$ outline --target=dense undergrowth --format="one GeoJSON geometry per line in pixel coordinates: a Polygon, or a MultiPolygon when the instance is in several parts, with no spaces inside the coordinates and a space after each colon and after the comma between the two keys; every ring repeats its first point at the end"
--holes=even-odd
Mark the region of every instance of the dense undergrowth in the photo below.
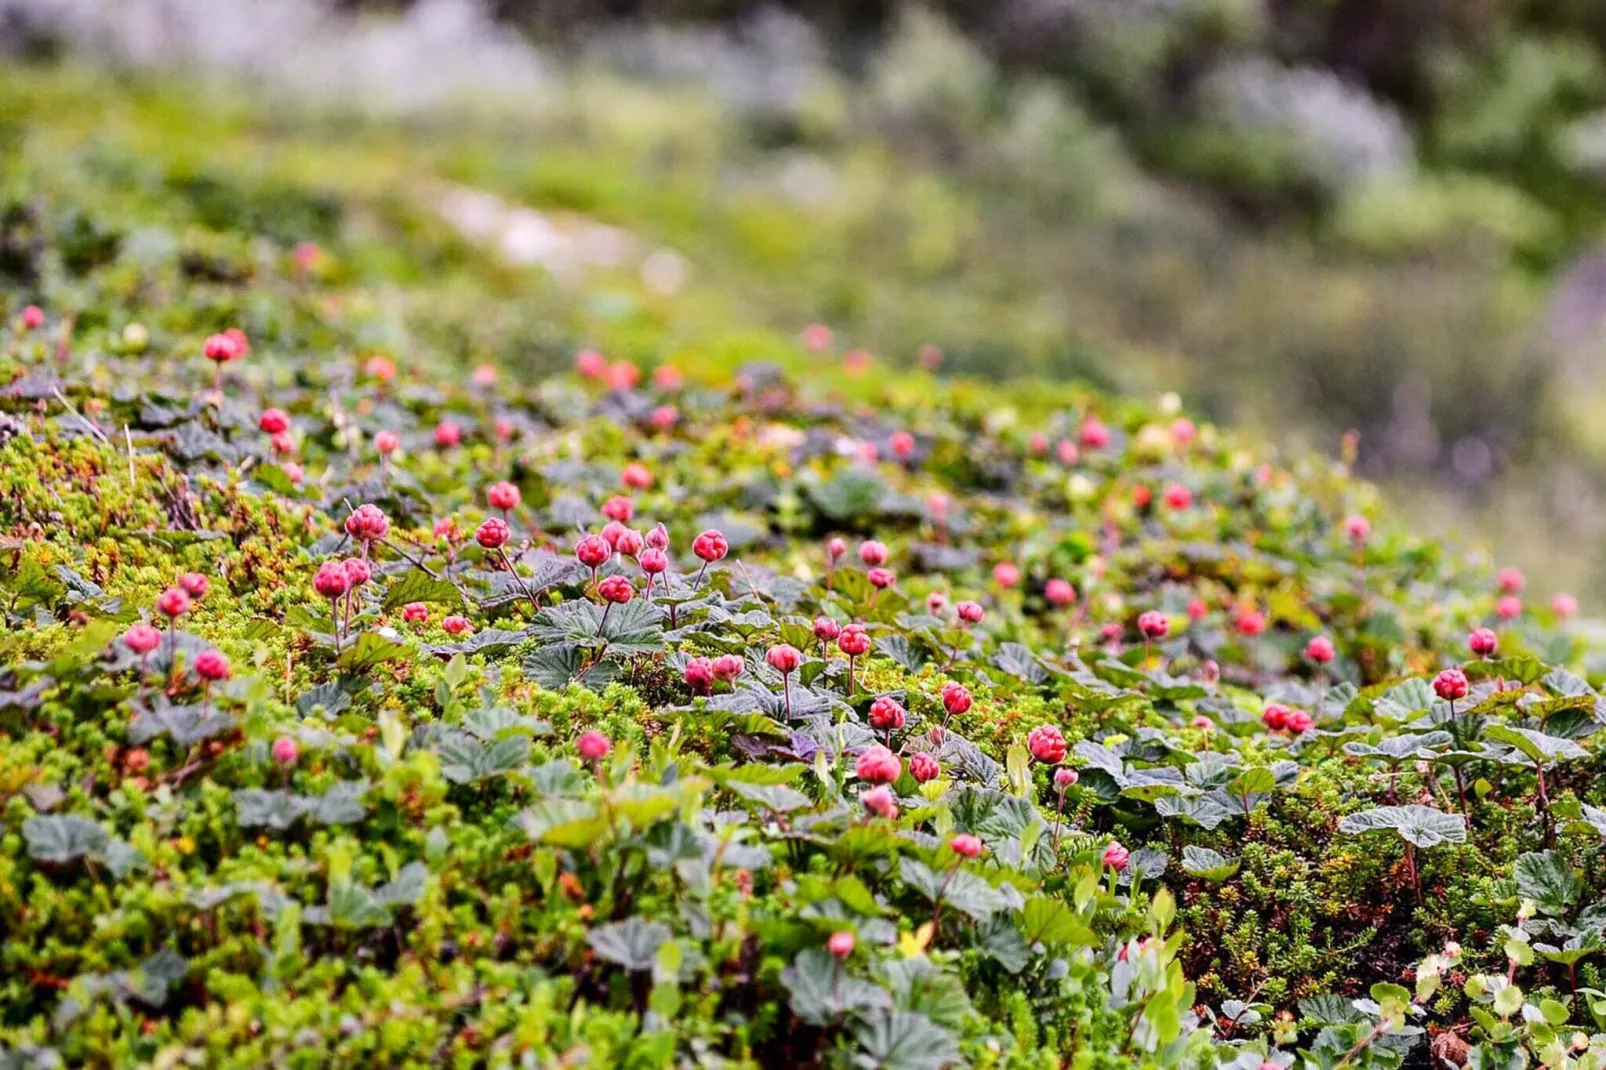
{"type": "Polygon", "coordinates": [[[1274,462],[1163,399],[1119,400],[1073,386],[1002,387],[885,370],[816,329],[793,337],[718,319],[699,293],[655,294],[624,272],[594,272],[566,289],[499,266],[412,202],[365,188],[367,171],[311,182],[296,158],[234,168],[198,149],[188,167],[88,151],[8,163],[8,182],[31,189],[0,224],[0,509],[5,678],[0,679],[0,1050],[7,1065],[1180,1066],[1600,1066],[1606,1051],[1601,664],[1575,611],[1372,519],[1375,495],[1332,461],[1274,462]]]}

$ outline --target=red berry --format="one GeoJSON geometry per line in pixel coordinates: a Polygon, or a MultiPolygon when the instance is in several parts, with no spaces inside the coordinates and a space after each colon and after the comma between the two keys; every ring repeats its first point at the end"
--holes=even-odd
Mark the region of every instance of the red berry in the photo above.
{"type": "Polygon", "coordinates": [[[1240,612],[1235,621],[1235,626],[1240,633],[1246,636],[1255,636],[1261,634],[1265,629],[1267,621],[1263,614],[1256,610],[1245,610],[1240,612]]]}
{"type": "Polygon", "coordinates": [[[819,617],[813,623],[812,629],[815,637],[825,643],[829,643],[837,639],[841,632],[841,627],[837,622],[827,617],[819,617]]]}
{"type": "Polygon", "coordinates": [[[745,668],[745,663],[740,655],[732,654],[725,654],[713,659],[712,668],[715,679],[724,682],[731,682],[741,675],[745,668]]]}
{"type": "Polygon", "coordinates": [[[367,583],[371,577],[371,568],[367,561],[360,558],[351,558],[342,563],[342,568],[349,586],[353,590],[367,583]]]}
{"type": "Polygon", "coordinates": [[[520,505],[522,498],[519,488],[510,482],[498,482],[487,489],[487,501],[492,508],[506,511],[515,509],[520,505]]]}
{"type": "Polygon", "coordinates": [[[206,576],[199,573],[191,572],[183,574],[178,577],[178,585],[190,596],[193,601],[197,601],[204,597],[209,587],[209,582],[206,576]]]}
{"type": "Polygon", "coordinates": [[[1016,586],[1020,581],[1020,570],[1016,565],[1010,562],[999,562],[993,569],[993,579],[999,586],[1007,589],[1016,586]]]}
{"type": "Polygon", "coordinates": [[[428,606],[422,602],[412,602],[405,605],[403,611],[403,620],[410,623],[416,623],[427,621],[430,612],[428,606]]]}
{"type": "Polygon", "coordinates": [[[978,624],[984,619],[985,611],[981,605],[973,601],[965,601],[956,604],[956,612],[960,620],[967,624],[978,624]]]}
{"type": "Polygon", "coordinates": [[[867,574],[867,578],[871,585],[879,590],[892,587],[895,583],[895,573],[885,568],[871,568],[867,574]]]}
{"type": "Polygon", "coordinates": [[[839,960],[847,959],[851,954],[855,945],[855,939],[852,933],[845,931],[839,931],[834,933],[828,938],[827,947],[830,954],[839,960]]]}
{"type": "Polygon", "coordinates": [[[1112,841],[1106,848],[1101,857],[1103,864],[1119,872],[1124,871],[1128,866],[1130,859],[1130,851],[1117,841],[1112,841]]]}
{"type": "Polygon", "coordinates": [[[706,562],[714,562],[722,559],[727,555],[729,548],[728,541],[721,531],[710,529],[699,534],[694,541],[692,547],[694,555],[706,562]]]}
{"type": "Polygon", "coordinates": [[[683,671],[683,679],[686,684],[695,691],[706,692],[711,686],[714,680],[713,667],[711,660],[705,657],[694,657],[688,661],[683,671]]]}
{"type": "Polygon", "coordinates": [[[969,711],[973,705],[973,697],[967,688],[960,684],[952,682],[944,686],[941,695],[942,702],[947,713],[952,716],[959,716],[969,711]]]}
{"type": "Polygon", "coordinates": [[[491,517],[482,522],[476,534],[476,541],[483,547],[487,549],[497,549],[503,546],[511,537],[509,525],[502,519],[498,517],[491,517]]]}
{"type": "Polygon", "coordinates": [[[601,508],[602,514],[610,520],[626,524],[630,522],[633,517],[634,509],[631,499],[621,495],[614,495],[605,501],[601,508]]]}
{"type": "Polygon", "coordinates": [[[1475,655],[1481,657],[1489,657],[1495,652],[1498,646],[1498,636],[1494,631],[1488,628],[1477,628],[1468,636],[1468,645],[1471,652],[1475,655]]]}
{"type": "Polygon", "coordinates": [[[1522,602],[1516,595],[1505,595],[1498,600],[1496,606],[1496,615],[1503,620],[1511,620],[1520,616],[1522,612],[1522,602]]]}
{"type": "Polygon", "coordinates": [[[381,455],[387,456],[394,452],[400,445],[399,437],[393,432],[386,430],[381,430],[374,437],[374,446],[381,455]]]}
{"type": "Polygon", "coordinates": [[[1268,729],[1274,731],[1284,730],[1288,725],[1289,717],[1292,711],[1286,706],[1279,703],[1272,702],[1265,705],[1262,715],[1262,720],[1268,729]]]}
{"type": "Polygon", "coordinates": [[[1166,505],[1175,510],[1187,509],[1192,503],[1192,494],[1188,487],[1178,483],[1172,483],[1166,489],[1163,496],[1166,505]]]}
{"type": "Polygon", "coordinates": [[[935,779],[941,775],[941,769],[938,761],[930,752],[920,751],[911,755],[909,761],[909,770],[914,779],[919,782],[925,783],[935,779]]]}
{"type": "Polygon", "coordinates": [[[898,779],[902,768],[899,758],[886,747],[879,745],[872,745],[860,755],[855,764],[855,774],[860,779],[873,784],[889,784],[898,779]]]}
{"type": "Polygon", "coordinates": [[[1459,669],[1452,668],[1440,672],[1433,681],[1433,688],[1438,697],[1447,701],[1452,701],[1465,697],[1469,690],[1469,682],[1464,672],[1459,669]]]}
{"type": "Polygon", "coordinates": [[[1501,592],[1513,594],[1521,593],[1524,589],[1526,583],[1524,574],[1518,569],[1513,567],[1507,567],[1500,570],[1497,576],[1497,587],[1501,592]]]}
{"type": "Polygon", "coordinates": [[[141,623],[131,626],[123,637],[124,644],[133,652],[143,656],[156,649],[161,641],[161,633],[150,625],[141,623]]]}
{"type": "Polygon", "coordinates": [[[916,446],[914,436],[905,431],[897,431],[890,437],[889,446],[894,456],[900,459],[906,459],[914,453],[916,446]]]}
{"type": "Polygon", "coordinates": [[[851,657],[857,657],[868,653],[871,648],[872,643],[867,631],[861,624],[851,624],[843,628],[837,640],[837,644],[840,650],[851,657]]]}
{"type": "Polygon", "coordinates": [[[1073,604],[1076,599],[1076,593],[1072,585],[1067,581],[1061,578],[1053,578],[1046,583],[1044,594],[1045,598],[1052,606],[1061,607],[1073,604]]]}
{"type": "Polygon", "coordinates": [[[188,612],[191,607],[191,599],[188,593],[180,587],[166,589],[157,599],[156,606],[161,613],[170,618],[176,618],[188,612]]]}
{"type": "Polygon", "coordinates": [[[388,518],[381,508],[371,503],[365,503],[352,512],[345,521],[345,530],[352,538],[365,542],[381,540],[387,535],[390,526],[388,518]]]}
{"type": "Polygon", "coordinates": [[[623,604],[631,601],[635,593],[634,587],[626,577],[619,575],[604,578],[598,586],[598,593],[606,601],[615,604],[623,604]]]}
{"type": "Polygon", "coordinates": [[[1063,760],[1067,752],[1067,743],[1061,731],[1054,725],[1042,725],[1032,730],[1028,736],[1028,745],[1030,752],[1035,759],[1046,764],[1056,764],[1063,760]]]}
{"type": "Polygon", "coordinates": [[[889,697],[883,696],[872,703],[869,712],[869,723],[875,730],[884,732],[903,728],[906,722],[906,713],[902,706],[889,697]]]}
{"type": "Polygon", "coordinates": [[[606,360],[601,353],[586,348],[577,354],[575,360],[576,369],[581,376],[590,379],[601,379],[606,375],[608,366],[606,360]]]}
{"type": "Polygon", "coordinates": [[[1096,417],[1088,416],[1080,427],[1079,438],[1082,447],[1090,449],[1099,449],[1108,445],[1111,439],[1110,431],[1106,425],[1096,417]]]}
{"type": "Polygon", "coordinates": [[[339,562],[328,561],[319,566],[314,578],[314,588],[320,596],[332,600],[345,594],[350,585],[344,568],[339,562]]]}
{"type": "Polygon", "coordinates": [[[889,556],[889,551],[883,543],[875,540],[864,540],[858,548],[858,555],[860,559],[866,566],[877,567],[885,564],[889,556]]]}
{"type": "Polygon", "coordinates": [[[884,783],[867,791],[861,796],[861,800],[867,811],[876,816],[892,819],[896,819],[898,812],[895,797],[890,788],[884,783]]]}
{"type": "Polygon", "coordinates": [[[954,853],[964,858],[973,859],[979,856],[982,850],[982,844],[979,838],[970,834],[960,834],[953,837],[950,841],[949,846],[954,853]]]}
{"type": "Polygon", "coordinates": [[[259,429],[271,435],[276,435],[288,431],[290,424],[289,415],[283,410],[278,408],[270,408],[263,411],[259,418],[259,429]]]}
{"type": "Polygon", "coordinates": [[[1359,514],[1352,514],[1346,518],[1344,523],[1347,536],[1357,544],[1365,542],[1369,536],[1371,525],[1367,518],[1359,514]]]}
{"type": "Polygon", "coordinates": [[[653,482],[652,474],[646,466],[636,462],[633,462],[625,466],[621,474],[622,485],[635,489],[645,489],[651,486],[653,482]]]}
{"type": "Polygon", "coordinates": [[[45,314],[39,306],[29,305],[23,309],[21,319],[24,329],[31,330],[41,327],[45,321],[45,314]]]}
{"type": "Polygon", "coordinates": [[[441,626],[448,634],[455,635],[463,634],[471,630],[471,623],[465,618],[458,615],[452,615],[443,619],[441,626]]]}
{"type": "Polygon", "coordinates": [[[640,552],[638,560],[643,572],[650,576],[657,575],[667,571],[669,564],[667,553],[661,549],[649,547],[640,552]]]}
{"type": "Polygon", "coordinates": [[[768,663],[775,669],[783,674],[788,674],[797,669],[801,663],[802,655],[795,647],[787,644],[780,644],[769,649],[766,656],[768,663]]]}
{"type": "Polygon", "coordinates": [[[241,355],[235,339],[224,333],[209,335],[204,344],[203,351],[206,358],[220,364],[234,360],[241,355]]]}
{"type": "Polygon", "coordinates": [[[275,740],[271,747],[271,755],[274,761],[283,766],[287,767],[293,765],[299,757],[299,749],[294,739],[287,736],[281,736],[275,740]]]}
{"type": "Polygon", "coordinates": [[[1305,652],[1307,657],[1320,664],[1325,664],[1331,662],[1336,654],[1333,642],[1325,636],[1315,636],[1308,643],[1305,652]]]}
{"type": "Polygon", "coordinates": [[[586,731],[576,741],[577,752],[582,759],[589,762],[596,762],[607,756],[611,750],[611,743],[607,737],[596,731],[586,731]]]}
{"type": "Polygon", "coordinates": [[[1165,614],[1157,610],[1150,610],[1140,614],[1137,623],[1140,633],[1150,640],[1164,638],[1169,632],[1169,620],[1165,614]]]}
{"type": "Polygon", "coordinates": [[[433,434],[433,438],[436,445],[445,448],[454,447],[460,444],[462,435],[461,427],[451,420],[443,420],[436,425],[433,434]]]}
{"type": "Polygon", "coordinates": [[[196,657],[194,668],[198,676],[209,682],[221,681],[229,678],[231,674],[231,668],[227,659],[220,653],[214,650],[207,650],[196,657]]]}
{"type": "Polygon", "coordinates": [[[576,556],[580,563],[589,568],[595,569],[608,561],[614,551],[607,540],[598,535],[588,535],[580,539],[576,547],[576,556]]]}

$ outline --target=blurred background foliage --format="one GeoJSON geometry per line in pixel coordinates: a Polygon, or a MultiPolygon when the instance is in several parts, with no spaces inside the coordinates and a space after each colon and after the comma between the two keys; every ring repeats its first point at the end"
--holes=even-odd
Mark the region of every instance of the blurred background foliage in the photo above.
{"type": "Polygon", "coordinates": [[[122,246],[150,247],[139,186],[183,187],[191,215],[168,222],[181,246],[205,253],[209,213],[251,213],[267,239],[337,242],[344,227],[432,237],[393,346],[422,341],[449,353],[514,355],[538,375],[592,340],[646,355],[716,338],[745,357],[817,320],[893,365],[939,350],[945,373],[1076,378],[1128,393],[1174,390],[1212,417],[1335,453],[1345,432],[1358,431],[1360,466],[1423,524],[1524,566],[1545,584],[1606,596],[1606,434],[1595,413],[1606,393],[1599,360],[1606,321],[1606,6],[1581,0],[931,0],[926,4],[830,0],[505,0],[482,7],[450,0],[327,4],[308,0],[0,0],[0,141],[13,246],[38,214],[122,246]],[[346,219],[317,190],[362,193],[373,215],[346,219]],[[618,280],[611,290],[575,287],[600,273],[618,280]],[[499,267],[480,265],[472,249],[498,251],[499,267]],[[82,166],[73,190],[63,156],[82,166]]]}

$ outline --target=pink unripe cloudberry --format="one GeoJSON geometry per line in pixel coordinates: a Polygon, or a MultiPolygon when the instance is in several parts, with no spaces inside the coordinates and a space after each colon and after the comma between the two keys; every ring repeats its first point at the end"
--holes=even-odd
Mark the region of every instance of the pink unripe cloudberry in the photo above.
{"type": "Polygon", "coordinates": [[[1153,496],[1150,488],[1144,485],[1138,485],[1133,489],[1132,496],[1134,506],[1141,510],[1145,510],[1151,505],[1153,496]]]}
{"type": "Polygon", "coordinates": [[[45,315],[42,309],[36,305],[29,305],[23,309],[21,317],[22,324],[25,329],[32,330],[43,326],[45,319],[45,315]]]}
{"type": "Polygon", "coordinates": [[[796,670],[801,663],[802,655],[796,648],[788,644],[780,644],[769,649],[766,656],[768,663],[775,669],[784,674],[788,674],[796,670]]]}
{"type": "Polygon", "coordinates": [[[606,382],[610,389],[617,390],[627,390],[636,386],[640,377],[640,369],[633,363],[621,360],[613,362],[608,366],[606,374],[606,382]]]}
{"type": "Polygon", "coordinates": [[[589,762],[596,762],[606,757],[611,750],[611,744],[607,737],[596,731],[587,731],[579,736],[576,742],[577,752],[582,759],[589,762]]]}
{"type": "Polygon", "coordinates": [[[1235,619],[1235,626],[1239,633],[1248,636],[1257,636],[1264,632],[1266,625],[1266,618],[1259,610],[1242,610],[1235,619]]]}
{"type": "Polygon", "coordinates": [[[343,562],[342,566],[349,588],[354,590],[368,582],[372,576],[371,568],[368,562],[360,558],[351,558],[343,562]]]}
{"type": "Polygon", "coordinates": [[[1310,731],[1314,726],[1314,721],[1311,715],[1305,710],[1295,709],[1289,713],[1286,723],[1287,730],[1298,735],[1310,731]]]}
{"type": "Polygon", "coordinates": [[[1062,578],[1051,578],[1045,586],[1044,597],[1052,606],[1061,607],[1073,604],[1076,599],[1076,593],[1072,585],[1066,580],[1062,578]]]}
{"type": "Polygon", "coordinates": [[[579,540],[576,547],[576,557],[581,564],[593,569],[597,568],[608,561],[612,555],[612,546],[600,535],[588,535],[579,540]]]}
{"type": "Polygon", "coordinates": [[[645,545],[645,540],[641,533],[634,529],[626,528],[618,534],[614,542],[614,549],[620,554],[627,557],[636,558],[642,551],[645,545]]]}
{"type": "Polygon", "coordinates": [[[290,426],[290,420],[288,414],[281,408],[268,408],[262,412],[259,418],[259,427],[261,431],[271,435],[276,435],[288,431],[290,426]]]}
{"type": "Polygon", "coordinates": [[[1030,436],[1028,442],[1028,448],[1031,453],[1041,455],[1047,451],[1049,444],[1048,437],[1041,431],[1035,431],[1030,436]]]}
{"type": "Polygon", "coordinates": [[[344,595],[350,586],[345,569],[340,562],[328,561],[320,565],[314,576],[314,589],[320,596],[332,600],[344,595]]]}
{"type": "Polygon", "coordinates": [[[1130,851],[1117,841],[1112,841],[1105,849],[1101,857],[1102,863],[1118,872],[1124,871],[1128,866],[1130,859],[1130,851]]]}
{"type": "Polygon", "coordinates": [[[225,333],[218,333],[210,336],[206,339],[203,348],[204,357],[219,364],[226,363],[242,355],[234,338],[225,333]]]}
{"type": "Polygon", "coordinates": [[[1365,516],[1358,514],[1352,514],[1345,519],[1344,524],[1346,534],[1354,543],[1362,543],[1369,537],[1371,526],[1369,521],[1365,516]]]}
{"type": "Polygon", "coordinates": [[[1056,764],[1063,760],[1067,752],[1067,743],[1059,728],[1052,725],[1041,725],[1030,732],[1028,736],[1028,749],[1035,759],[1046,764],[1056,764]]]}
{"type": "Polygon", "coordinates": [[[669,534],[666,527],[660,522],[646,534],[646,544],[650,548],[667,552],[670,544],[669,534]]]}
{"type": "Polygon", "coordinates": [[[728,541],[721,531],[710,529],[699,534],[694,541],[692,547],[694,555],[705,562],[714,562],[722,559],[727,555],[729,548],[728,541]]]}
{"type": "Polygon", "coordinates": [[[1073,465],[1078,461],[1080,453],[1075,443],[1069,439],[1060,439],[1056,445],[1056,456],[1061,464],[1067,466],[1073,465]]]}
{"type": "Polygon", "coordinates": [[[346,519],[344,527],[348,535],[360,541],[366,542],[380,540],[386,536],[390,526],[388,518],[380,507],[371,503],[366,503],[357,507],[346,519]]]}
{"type": "Polygon", "coordinates": [[[871,639],[868,633],[862,625],[850,624],[843,628],[837,640],[837,645],[842,652],[852,657],[856,657],[866,654],[871,648],[871,639]]]}
{"type": "Polygon", "coordinates": [[[377,452],[384,456],[388,456],[400,447],[400,439],[395,433],[387,430],[382,430],[374,435],[374,445],[377,452]]]}
{"type": "Polygon", "coordinates": [[[299,756],[299,749],[295,740],[288,736],[281,736],[275,740],[271,747],[271,754],[274,761],[282,766],[289,766],[294,764],[299,756]]]}
{"type": "Polygon", "coordinates": [[[925,751],[918,751],[911,755],[909,762],[909,769],[912,777],[918,782],[925,783],[935,779],[941,774],[940,762],[930,753],[925,751]]]}
{"type": "Polygon", "coordinates": [[[1452,668],[1444,670],[1437,675],[1433,682],[1433,688],[1438,697],[1447,701],[1452,701],[1465,697],[1469,690],[1469,682],[1464,672],[1459,669],[1452,668]]]}
{"type": "Polygon", "coordinates": [[[732,654],[724,654],[713,659],[712,666],[714,676],[716,680],[729,683],[739,677],[745,669],[745,662],[740,655],[732,654]]]}
{"type": "Polygon", "coordinates": [[[621,481],[624,486],[636,489],[645,489],[651,486],[653,482],[652,474],[646,466],[638,462],[632,462],[624,467],[621,474],[621,481]]]}
{"type": "Polygon", "coordinates": [[[1063,766],[1055,770],[1053,781],[1056,787],[1063,791],[1077,783],[1079,779],[1078,771],[1069,767],[1063,766]]]}
{"type": "Polygon", "coordinates": [[[442,619],[441,626],[449,635],[461,635],[471,630],[471,623],[465,618],[459,615],[452,615],[442,619]]]}
{"type": "Polygon", "coordinates": [[[1334,659],[1336,652],[1332,641],[1327,637],[1318,635],[1310,639],[1305,650],[1306,656],[1311,660],[1320,664],[1325,664],[1330,662],[1334,659]]]}
{"type": "Polygon", "coordinates": [[[688,661],[683,671],[683,679],[687,686],[695,691],[706,692],[712,685],[714,678],[712,661],[705,657],[694,657],[688,661]]]}
{"type": "Polygon", "coordinates": [[[873,702],[869,711],[869,723],[875,730],[884,732],[903,728],[906,722],[906,712],[901,705],[891,698],[884,695],[873,702]]]}
{"type": "Polygon", "coordinates": [[[1175,510],[1183,510],[1192,505],[1192,495],[1189,488],[1179,483],[1172,483],[1164,490],[1163,499],[1166,505],[1175,510]]]}
{"type": "Polygon", "coordinates": [[[1089,449],[1098,449],[1107,446],[1112,438],[1107,426],[1096,417],[1089,416],[1082,423],[1079,433],[1079,439],[1082,446],[1089,449]]]}
{"type": "Polygon", "coordinates": [[[427,621],[430,611],[426,603],[420,602],[412,602],[405,605],[403,611],[403,618],[405,622],[416,623],[427,621]]]}
{"type": "Polygon", "coordinates": [[[1522,602],[1516,595],[1507,595],[1498,599],[1496,606],[1496,615],[1503,620],[1513,620],[1522,614],[1522,602]]]}
{"type": "Polygon", "coordinates": [[[487,549],[499,549],[511,538],[511,532],[509,526],[504,520],[498,517],[491,517],[483,521],[476,532],[476,541],[483,547],[487,549]]]}
{"type": "Polygon", "coordinates": [[[848,550],[845,541],[839,537],[832,537],[827,544],[827,554],[828,558],[833,564],[844,556],[848,550]]]}
{"type": "Polygon", "coordinates": [[[270,447],[275,454],[282,456],[290,454],[294,451],[295,446],[294,439],[288,431],[282,431],[270,436],[270,447]]]}
{"type": "Polygon", "coordinates": [[[575,364],[577,372],[583,377],[590,379],[601,379],[606,375],[608,367],[607,361],[601,353],[591,349],[586,349],[581,351],[576,355],[575,364]]]}
{"type": "Polygon", "coordinates": [[[993,569],[993,579],[1001,588],[1012,588],[1020,582],[1020,570],[1016,565],[1010,562],[999,562],[993,569]]]}
{"type": "Polygon", "coordinates": [[[941,699],[946,712],[952,716],[962,715],[970,710],[973,704],[972,695],[966,687],[957,683],[951,682],[945,685],[941,693],[941,699]]]}
{"type": "Polygon", "coordinates": [[[517,486],[506,481],[493,484],[487,489],[487,501],[492,508],[506,511],[516,509],[522,501],[522,494],[517,486]]]}
{"type": "Polygon", "coordinates": [[[305,473],[301,465],[294,462],[286,461],[281,466],[283,471],[292,484],[298,486],[304,481],[305,473]]]}
{"type": "Polygon", "coordinates": [[[931,591],[927,596],[925,604],[928,613],[934,616],[940,616],[945,612],[948,602],[947,595],[939,591],[931,591]]]}
{"type": "Polygon", "coordinates": [[[611,520],[602,528],[601,536],[608,544],[611,550],[617,551],[619,537],[629,530],[626,525],[618,521],[611,520]]]}
{"type": "Polygon", "coordinates": [[[819,323],[813,323],[805,327],[802,333],[802,340],[806,348],[816,352],[821,351],[830,346],[833,336],[832,329],[827,325],[819,323]]]}
{"type": "Polygon", "coordinates": [[[868,570],[867,578],[872,587],[881,590],[892,587],[896,580],[895,574],[889,569],[879,567],[868,570]]]}
{"type": "Polygon", "coordinates": [[[1283,704],[1272,702],[1265,705],[1262,715],[1262,720],[1266,727],[1273,731],[1280,731],[1286,728],[1291,710],[1283,704]]]}
{"type": "Polygon", "coordinates": [[[1492,629],[1481,627],[1472,631],[1468,638],[1468,647],[1473,654],[1480,657],[1489,657],[1495,652],[1498,646],[1498,636],[1492,629]]]}
{"type": "Polygon", "coordinates": [[[131,626],[123,636],[123,642],[134,653],[143,656],[155,650],[161,641],[161,633],[149,624],[140,623],[131,626]]]}
{"type": "Polygon", "coordinates": [[[1186,608],[1190,620],[1200,620],[1209,615],[1209,605],[1201,598],[1195,597],[1190,600],[1186,608]]]}
{"type": "Polygon", "coordinates": [[[191,599],[188,593],[181,587],[174,587],[166,590],[157,598],[156,607],[164,615],[170,618],[175,618],[183,615],[191,609],[191,599]]]}
{"type": "Polygon", "coordinates": [[[204,597],[209,587],[209,582],[206,576],[200,573],[190,572],[178,576],[178,585],[190,596],[193,601],[198,601],[204,597]]]}
{"type": "Polygon", "coordinates": [[[451,420],[443,420],[436,425],[433,432],[433,439],[436,445],[444,448],[449,447],[454,447],[460,444],[462,435],[460,426],[451,420]]]}
{"type": "Polygon", "coordinates": [[[641,551],[639,557],[639,563],[644,573],[650,576],[660,574],[668,570],[669,564],[668,556],[664,550],[650,547],[641,551]]]}
{"type": "Polygon", "coordinates": [[[979,856],[982,850],[982,844],[979,838],[971,834],[961,833],[953,837],[949,843],[950,849],[962,858],[973,859],[979,856]]]}
{"type": "Polygon", "coordinates": [[[1575,597],[1567,593],[1559,593],[1553,596],[1551,603],[1552,610],[1559,618],[1570,618],[1576,615],[1578,611],[1578,603],[1575,597]]]}
{"type": "Polygon", "coordinates": [[[828,617],[819,617],[814,620],[812,627],[813,635],[819,640],[825,643],[829,643],[837,639],[841,632],[841,626],[834,620],[828,617]]]}
{"type": "Polygon", "coordinates": [[[881,542],[874,540],[864,540],[858,548],[858,556],[862,563],[872,567],[884,565],[888,559],[889,555],[888,548],[881,542]]]}
{"type": "Polygon", "coordinates": [[[622,495],[614,495],[607,499],[600,508],[603,515],[609,519],[622,523],[627,523],[633,518],[634,508],[631,499],[622,495]]]}
{"type": "Polygon", "coordinates": [[[956,604],[956,612],[960,620],[967,624],[976,624],[981,622],[986,614],[981,604],[971,601],[964,601],[956,604]]]}
{"type": "Polygon", "coordinates": [[[660,389],[666,391],[678,390],[683,385],[683,374],[677,366],[670,364],[660,364],[655,369],[653,375],[654,384],[660,389]]]}
{"type": "Polygon", "coordinates": [[[876,744],[865,750],[858,758],[855,765],[855,773],[858,778],[872,784],[889,784],[897,779],[901,772],[901,763],[897,756],[885,746],[876,744]]]}
{"type": "Polygon", "coordinates": [[[860,798],[867,811],[876,816],[895,819],[898,813],[898,809],[893,792],[886,784],[881,784],[865,792],[860,798]]]}
{"type": "Polygon", "coordinates": [[[839,931],[831,934],[827,942],[827,948],[830,954],[839,960],[844,960],[850,956],[855,946],[855,938],[851,932],[839,931]]]}
{"type": "Polygon", "coordinates": [[[1157,610],[1149,610],[1139,615],[1137,623],[1139,630],[1145,638],[1150,640],[1164,638],[1169,632],[1169,620],[1165,614],[1157,610]]]}
{"type": "Polygon", "coordinates": [[[1174,441],[1180,445],[1185,445],[1193,441],[1196,435],[1197,428],[1193,421],[1185,417],[1178,417],[1171,423],[1171,434],[1174,441]]]}
{"type": "Polygon", "coordinates": [[[905,459],[912,455],[916,446],[915,437],[906,431],[897,431],[890,436],[889,447],[893,455],[900,459],[905,459]]]}
{"type": "Polygon", "coordinates": [[[604,578],[599,584],[597,589],[599,594],[605,601],[615,604],[623,604],[631,601],[635,593],[634,587],[626,577],[619,575],[604,578]]]}
{"type": "Polygon", "coordinates": [[[194,668],[198,676],[209,682],[221,681],[228,679],[231,673],[231,667],[226,657],[216,650],[207,650],[196,656],[194,668]]]}
{"type": "Polygon", "coordinates": [[[1524,574],[1518,569],[1513,566],[1500,569],[1497,575],[1497,587],[1501,592],[1515,594],[1520,593],[1524,590],[1526,582],[1524,574]]]}

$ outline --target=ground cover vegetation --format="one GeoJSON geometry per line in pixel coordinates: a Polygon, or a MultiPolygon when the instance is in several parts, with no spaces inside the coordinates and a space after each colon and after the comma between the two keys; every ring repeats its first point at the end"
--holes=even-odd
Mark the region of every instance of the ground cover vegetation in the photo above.
{"type": "Polygon", "coordinates": [[[669,294],[626,272],[597,272],[562,285],[507,267],[368,169],[263,150],[264,126],[240,122],[181,149],[134,123],[109,140],[73,126],[72,110],[3,156],[8,200],[0,227],[0,650],[0,1058],[7,1065],[449,1065],[1021,1067],[1599,1067],[1606,1058],[1606,823],[1599,649],[1575,602],[1398,529],[1343,459],[1281,458],[1189,415],[1176,397],[1122,398],[1075,384],[987,384],[892,369],[818,323],[786,333],[744,323],[695,288],[669,294]]]}

